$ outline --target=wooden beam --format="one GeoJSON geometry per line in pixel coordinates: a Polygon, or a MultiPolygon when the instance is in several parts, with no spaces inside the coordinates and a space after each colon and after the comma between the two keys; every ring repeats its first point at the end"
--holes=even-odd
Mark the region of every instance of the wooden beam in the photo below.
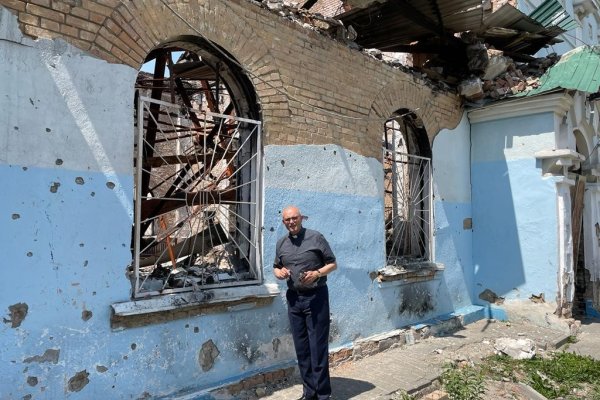
{"type": "MultiPolygon", "coordinates": [[[[211,225],[185,240],[174,245],[171,250],[177,258],[198,254],[204,255],[214,247],[224,243],[228,240],[226,235],[219,223],[211,225]]],[[[171,259],[169,254],[165,252],[166,253],[140,258],[139,266],[143,267],[166,262],[171,259]]],[[[175,268],[174,264],[171,268],[175,268]]]]}
{"type": "Polygon", "coordinates": [[[141,219],[145,220],[149,218],[154,218],[158,216],[182,207],[203,205],[214,204],[218,204],[222,201],[234,201],[236,197],[236,189],[227,189],[225,190],[204,190],[193,192],[188,192],[178,191],[173,193],[168,199],[160,198],[150,198],[142,200],[141,209],[141,219]]]}

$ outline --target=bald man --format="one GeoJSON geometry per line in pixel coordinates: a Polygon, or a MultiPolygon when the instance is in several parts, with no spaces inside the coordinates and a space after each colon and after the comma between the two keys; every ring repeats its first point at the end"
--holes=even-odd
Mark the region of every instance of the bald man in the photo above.
{"type": "Polygon", "coordinates": [[[299,400],[323,400],[330,399],[331,393],[328,358],[328,345],[330,321],[327,275],[337,268],[335,257],[327,241],[322,234],[314,230],[307,229],[302,226],[303,217],[297,206],[287,206],[282,213],[283,222],[289,233],[278,240],[274,265],[274,275],[281,280],[287,280],[288,289],[286,295],[288,306],[288,314],[300,373],[303,380],[303,393],[299,400]]]}

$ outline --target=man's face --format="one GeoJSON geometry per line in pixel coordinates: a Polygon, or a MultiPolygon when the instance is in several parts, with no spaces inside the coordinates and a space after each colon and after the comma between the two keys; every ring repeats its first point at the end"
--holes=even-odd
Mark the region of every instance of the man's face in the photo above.
{"type": "Polygon", "coordinates": [[[295,208],[286,208],[282,214],[283,222],[290,234],[294,235],[300,232],[302,228],[302,216],[299,209],[295,208]]]}

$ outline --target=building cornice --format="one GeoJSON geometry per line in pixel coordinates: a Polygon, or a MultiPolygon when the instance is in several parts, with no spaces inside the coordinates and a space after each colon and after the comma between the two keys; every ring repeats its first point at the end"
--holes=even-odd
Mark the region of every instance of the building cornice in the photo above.
{"type": "Polygon", "coordinates": [[[467,111],[470,122],[475,123],[486,122],[509,118],[542,113],[552,112],[561,117],[565,115],[570,109],[573,102],[573,97],[563,91],[531,97],[523,97],[495,103],[489,105],[482,108],[472,109],[467,111]]]}

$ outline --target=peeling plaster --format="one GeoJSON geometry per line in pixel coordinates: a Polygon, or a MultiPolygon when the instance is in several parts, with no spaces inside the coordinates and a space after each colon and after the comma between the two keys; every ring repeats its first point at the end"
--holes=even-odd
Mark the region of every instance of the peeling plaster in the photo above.
{"type": "Polygon", "coordinates": [[[18,303],[12,305],[8,307],[10,315],[10,319],[3,319],[4,323],[11,323],[11,328],[16,328],[20,326],[22,322],[25,318],[28,312],[28,305],[25,303],[18,303]]]}
{"type": "Polygon", "coordinates": [[[60,353],[60,349],[47,349],[42,356],[38,355],[26,358],[23,362],[26,363],[33,363],[31,362],[41,363],[50,362],[54,364],[58,363],[60,353]]]}
{"type": "Polygon", "coordinates": [[[88,378],[90,374],[85,370],[84,370],[77,373],[69,379],[67,389],[71,392],[79,392],[90,382],[88,378]]]}

